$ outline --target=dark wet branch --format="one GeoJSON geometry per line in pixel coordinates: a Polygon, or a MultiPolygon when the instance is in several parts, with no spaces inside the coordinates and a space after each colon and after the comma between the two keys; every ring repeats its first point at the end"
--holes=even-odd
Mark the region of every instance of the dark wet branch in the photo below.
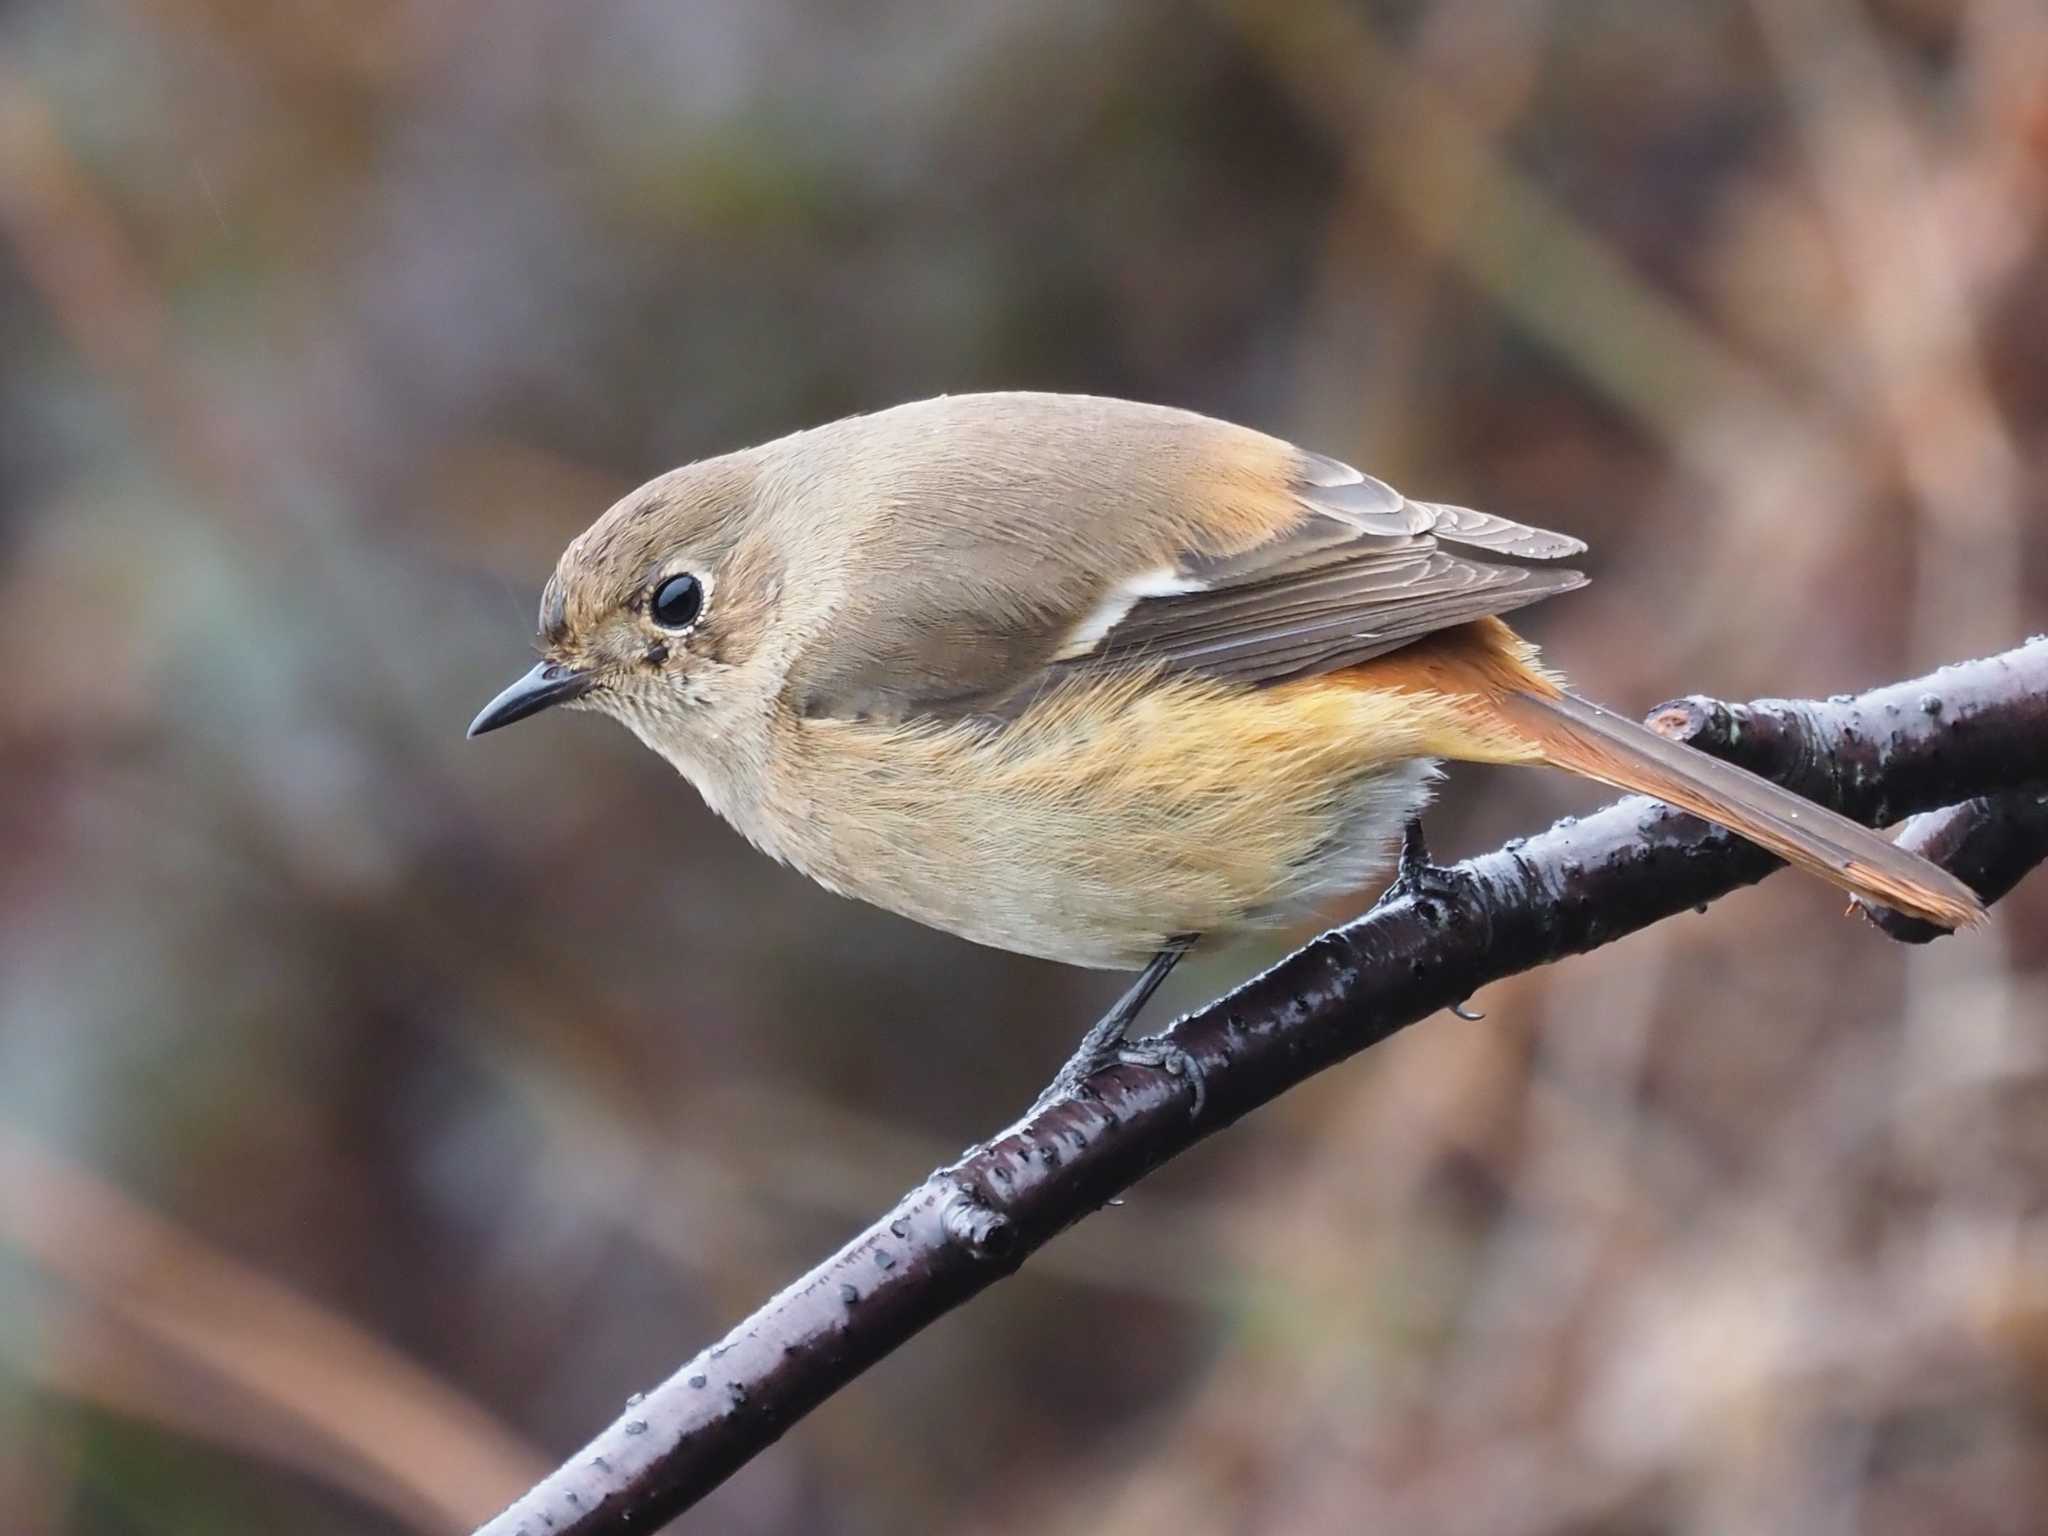
{"type": "MultiPolygon", "coordinates": [[[[2048,856],[2048,783],[1974,798],[1960,804],[1913,817],[1898,835],[1900,844],[1943,866],[1970,885],[1988,903],[1997,901],[2048,856]]],[[[1900,942],[1925,943],[1943,935],[1944,929],[1889,907],[1865,907],[1865,915],[1878,927],[1900,942]]]]}
{"type": "MultiPolygon", "coordinates": [[[[1605,944],[1769,875],[1777,859],[1673,809],[1637,797],[1435,874],[1172,1027],[1171,1036],[1202,1068],[1208,1093],[1196,1115],[1185,1082],[1148,1069],[1115,1068],[1094,1078],[1090,1096],[1059,1100],[930,1177],[833,1256],[769,1301],[733,1332],[624,1409],[615,1423],[479,1535],[580,1536],[646,1531],[691,1506],[819,1403],[940,1316],[1015,1270],[1031,1252],[1172,1157],[1300,1082],[1500,978],[1605,944]]],[[[1694,698],[1663,707],[1651,718],[1658,728],[1754,768],[1873,823],[1955,805],[1915,828],[1967,878],[2013,873],[2013,856],[1997,846],[2008,833],[2041,844],[2039,792],[2029,812],[2010,791],[2048,781],[2048,638],[1857,698],[1731,706],[1694,698]]]]}
{"type": "Polygon", "coordinates": [[[1698,697],[1675,700],[1650,713],[1648,724],[1665,734],[1753,770],[1871,825],[1888,825],[1916,811],[2048,780],[2048,694],[2039,675],[2048,635],[2002,655],[1943,669],[1931,676],[1829,701],[1766,700],[1738,706],[1698,697]]]}

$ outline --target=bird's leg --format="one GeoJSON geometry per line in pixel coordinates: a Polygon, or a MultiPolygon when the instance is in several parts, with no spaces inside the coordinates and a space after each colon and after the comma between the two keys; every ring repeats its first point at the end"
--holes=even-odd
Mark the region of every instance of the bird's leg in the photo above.
{"type": "Polygon", "coordinates": [[[1101,1019],[1090,1028],[1074,1052],[1033,1106],[1033,1114],[1057,1098],[1077,1092],[1093,1074],[1115,1064],[1150,1066],[1188,1077],[1194,1086],[1198,1111],[1203,1097],[1201,1077],[1195,1064],[1183,1049],[1161,1039],[1128,1042],[1126,1034],[1158,987],[1196,940],[1196,936],[1176,936],[1149,961],[1136,980],[1101,1019]]]}
{"type": "MultiPolygon", "coordinates": [[[[1427,904],[1454,905],[1460,896],[1458,879],[1448,870],[1431,861],[1420,817],[1412,817],[1405,824],[1397,874],[1381,900],[1408,899],[1427,904]]],[[[1450,1011],[1460,1019],[1477,1020],[1484,1016],[1470,1008],[1466,999],[1450,1005],[1450,1011]]]]}

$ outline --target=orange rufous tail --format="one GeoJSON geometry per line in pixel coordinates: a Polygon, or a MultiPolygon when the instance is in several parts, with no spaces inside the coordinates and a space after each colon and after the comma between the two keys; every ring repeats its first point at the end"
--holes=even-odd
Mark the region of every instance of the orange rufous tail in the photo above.
{"type": "MultiPolygon", "coordinates": [[[[1496,620],[1442,633],[1411,648],[1428,672],[1428,686],[1455,688],[1481,739],[1493,743],[1503,728],[1531,748],[1527,757],[1613,787],[1654,797],[1735,832],[1791,863],[1869,901],[1899,909],[1950,928],[1965,927],[1985,917],[1982,903],[1963,881],[1865,827],[1733,764],[1718,760],[1566,692],[1533,663],[1533,651],[1496,620]]],[[[1408,650],[1367,666],[1398,676],[1408,650]]],[[[1499,761],[1498,748],[1481,748],[1469,756],[1499,761]]],[[[1444,756],[1467,756],[1453,742],[1444,744],[1444,756]]]]}

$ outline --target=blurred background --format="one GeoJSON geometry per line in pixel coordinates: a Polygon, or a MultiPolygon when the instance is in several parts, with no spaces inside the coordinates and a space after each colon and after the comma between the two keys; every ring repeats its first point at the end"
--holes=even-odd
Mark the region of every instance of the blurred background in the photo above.
{"type": "MultiPolygon", "coordinates": [[[[1587,536],[1596,584],[1530,621],[1587,693],[1634,712],[1691,690],[1737,697],[1846,691],[2015,643],[2048,612],[2048,13],[2041,0],[995,0],[250,3],[246,0],[18,0],[0,9],[0,1420],[0,1529],[9,1533],[464,1532],[951,1152],[1018,1112],[1122,981],[991,953],[828,896],[751,852],[621,729],[577,716],[465,743],[466,721],[528,661],[538,587],[564,541],[645,476],[835,415],[940,392],[1017,385],[1123,394],[1229,415],[1360,463],[1410,489],[1587,536]]],[[[1845,920],[1833,892],[1785,878],[1593,956],[1485,990],[1482,1022],[1434,1018],[1201,1148],[874,1371],[723,1488],[685,1527],[724,1532],[2014,1533],[2039,1531],[2048,1493],[2048,884],[2023,886],[1985,933],[1910,954],[1845,920]]],[[[1432,821],[1439,853],[1472,852],[1595,802],[1563,779],[1461,771],[1432,821]]],[[[1167,1003],[1190,1006],[1282,952],[1280,945],[1183,966],[1167,1003]]]]}

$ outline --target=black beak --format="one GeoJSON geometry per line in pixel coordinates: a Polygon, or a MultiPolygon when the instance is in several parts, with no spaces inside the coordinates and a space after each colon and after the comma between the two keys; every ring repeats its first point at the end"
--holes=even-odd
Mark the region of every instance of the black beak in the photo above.
{"type": "Polygon", "coordinates": [[[495,697],[477,716],[469,726],[467,736],[472,738],[526,718],[548,707],[580,697],[592,688],[595,680],[590,674],[543,661],[495,697]]]}

